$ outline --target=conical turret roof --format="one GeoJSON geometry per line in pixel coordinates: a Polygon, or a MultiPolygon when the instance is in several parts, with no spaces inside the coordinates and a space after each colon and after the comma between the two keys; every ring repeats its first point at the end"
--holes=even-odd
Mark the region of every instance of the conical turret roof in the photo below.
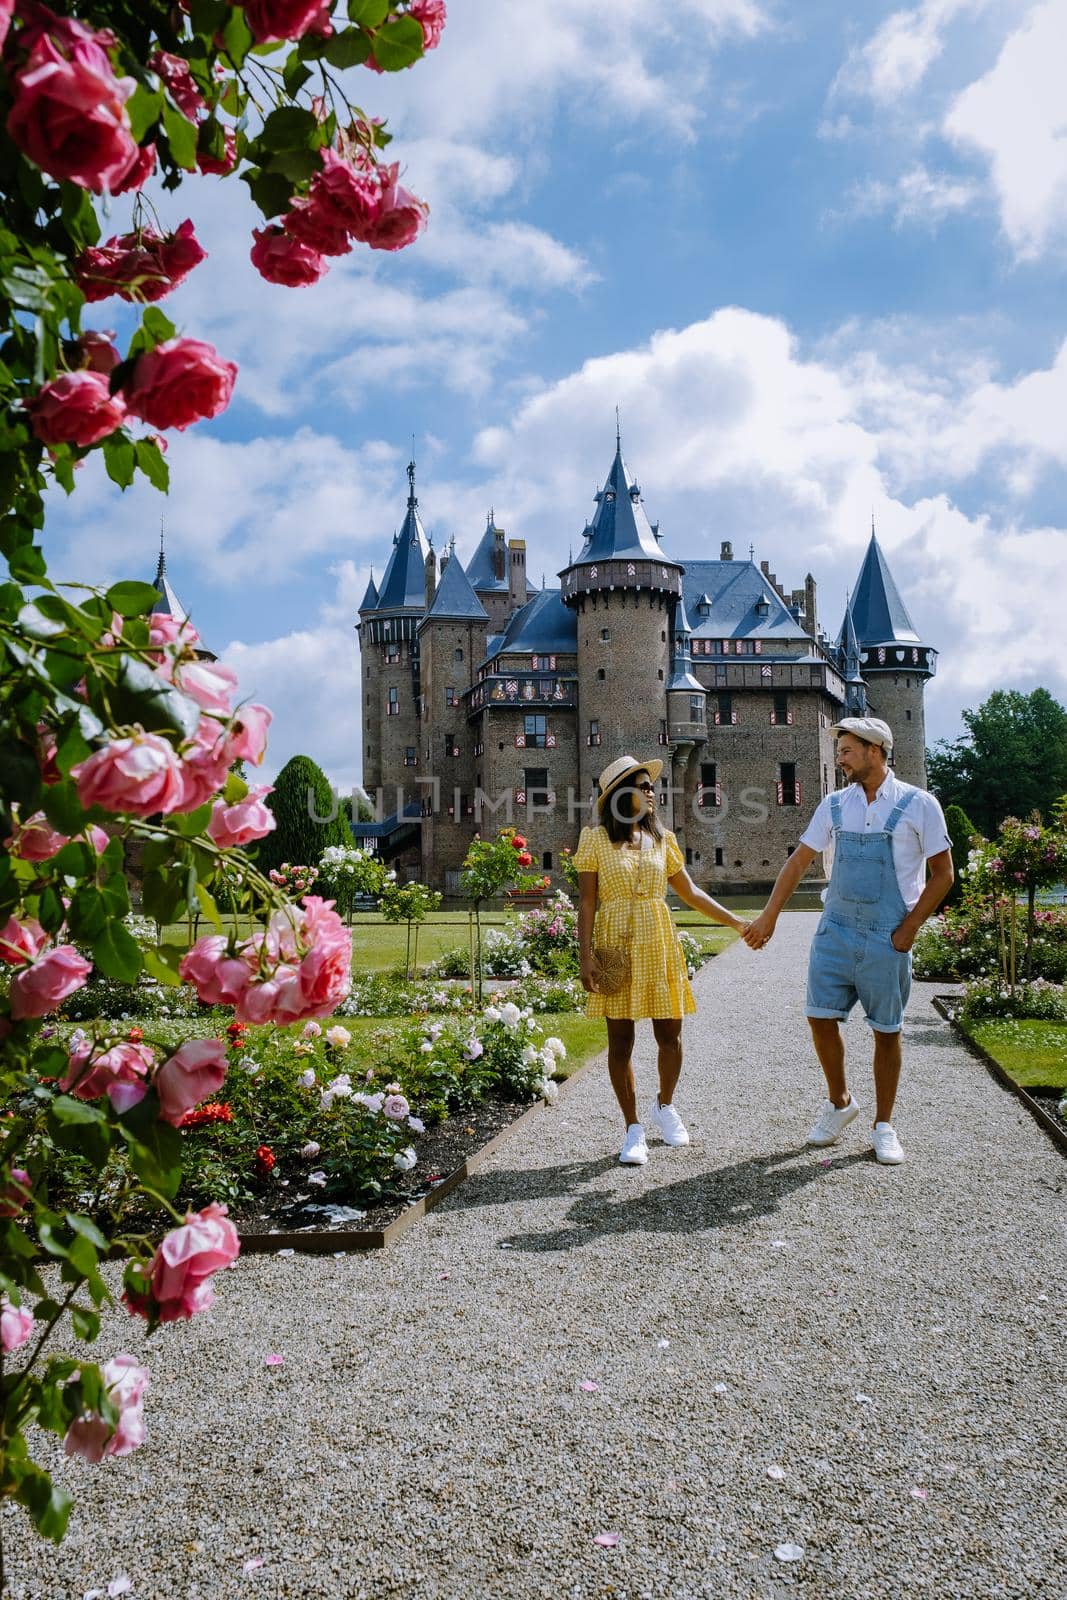
{"type": "Polygon", "coordinates": [[[918,644],[919,637],[891,573],[872,526],[871,537],[849,607],[859,647],[897,643],[918,644]]]}
{"type": "Polygon", "coordinates": [[[408,464],[409,492],[404,523],[395,538],[376,603],[376,610],[411,609],[423,610],[425,606],[425,560],[430,548],[418,514],[418,503],[414,487],[415,463],[408,464]]]}
{"type": "Polygon", "coordinates": [[[167,576],[163,532],[161,527],[160,538],[160,547],[156,574],[153,580],[153,586],[159,591],[160,599],[153,605],[150,615],[171,615],[179,621],[187,620],[188,613],[178,598],[167,576]]]}
{"type": "Polygon", "coordinates": [[[494,565],[494,552],[503,541],[497,537],[503,531],[496,528],[494,514],[490,510],[485,530],[466,568],[466,574],[476,592],[507,591],[509,587],[506,558],[503,565],[503,573],[498,577],[494,565]]]}
{"type": "Polygon", "coordinates": [[[477,596],[461,563],[456,557],[453,544],[440,576],[433,601],[420,627],[431,620],[445,618],[488,622],[487,613],[477,596]]]}
{"type": "Polygon", "coordinates": [[[379,595],[374,579],[372,569],[364,596],[359,608],[359,612],[375,609],[378,603],[379,595]]]}
{"type": "Polygon", "coordinates": [[[669,560],[649,522],[643,506],[639,486],[626,465],[621,448],[621,439],[617,436],[615,456],[603,488],[596,495],[597,509],[585,535],[586,542],[576,558],[580,564],[619,558],[649,558],[661,561],[669,560]]]}

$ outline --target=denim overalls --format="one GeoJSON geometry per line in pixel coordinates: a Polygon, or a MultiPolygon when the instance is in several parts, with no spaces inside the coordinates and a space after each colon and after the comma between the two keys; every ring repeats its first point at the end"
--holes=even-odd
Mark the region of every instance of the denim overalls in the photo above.
{"type": "Polygon", "coordinates": [[[896,876],[892,847],[893,834],[915,790],[897,803],[880,832],[845,831],[842,826],[840,792],[833,792],[830,803],[835,845],[833,865],[823,915],[812,943],[808,971],[806,1013],[809,1017],[845,1019],[858,999],[870,1025],[876,1032],[899,1032],[911,985],[911,952],[897,952],[890,937],[908,913],[896,876]]]}

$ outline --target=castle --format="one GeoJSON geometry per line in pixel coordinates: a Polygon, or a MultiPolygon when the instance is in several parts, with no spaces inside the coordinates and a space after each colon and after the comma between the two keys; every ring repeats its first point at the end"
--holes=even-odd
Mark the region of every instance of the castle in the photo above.
{"type": "Polygon", "coordinates": [[[676,834],[693,878],[710,889],[764,886],[775,878],[819,798],[835,785],[833,724],[841,715],[881,715],[895,730],[895,772],[905,780],[925,787],[924,687],[938,655],[916,632],[873,531],[835,643],[818,627],[815,579],[787,593],[766,563],[738,557],[725,539],[716,558],[679,559],[667,551],[658,524],[650,524],[617,436],[615,455],[578,553],[560,573],[560,588],[530,586],[524,540],[506,537],[490,513],[484,534],[465,568],[451,546],[438,558],[421,525],[411,463],[406,513],[378,587],[372,575],[359,610],[364,788],[377,806],[376,821],[353,828],[401,873],[454,893],[471,836],[512,822],[527,836],[536,867],[553,874],[592,813],[598,773],[620,754],[660,758],[659,815],[676,834]]]}

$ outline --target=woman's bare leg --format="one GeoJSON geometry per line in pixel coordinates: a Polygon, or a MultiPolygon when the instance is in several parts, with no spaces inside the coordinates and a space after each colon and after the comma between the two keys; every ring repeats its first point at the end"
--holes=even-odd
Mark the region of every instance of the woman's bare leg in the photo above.
{"type": "Polygon", "coordinates": [[[680,1076],[682,1057],[681,1019],[653,1019],[653,1031],[658,1046],[659,1102],[661,1106],[670,1105],[680,1076]]]}
{"type": "Polygon", "coordinates": [[[607,1018],[606,1022],[608,1037],[608,1064],[609,1076],[627,1127],[639,1121],[632,1058],[635,1030],[633,1020],[607,1018]]]}

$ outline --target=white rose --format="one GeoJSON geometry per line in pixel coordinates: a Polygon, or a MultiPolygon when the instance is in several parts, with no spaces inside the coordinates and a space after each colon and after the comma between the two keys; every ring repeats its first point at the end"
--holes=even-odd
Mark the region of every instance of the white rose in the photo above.
{"type": "Polygon", "coordinates": [[[398,1171],[405,1172],[410,1170],[417,1164],[417,1156],[414,1147],[409,1146],[394,1155],[394,1166],[398,1171]]]}
{"type": "Polygon", "coordinates": [[[546,1039],[544,1048],[550,1051],[556,1059],[561,1060],[566,1059],[567,1055],[567,1050],[562,1040],[556,1036],[551,1036],[546,1039]]]}
{"type": "Polygon", "coordinates": [[[298,1086],[304,1089],[310,1089],[314,1087],[316,1082],[316,1077],[314,1069],[308,1068],[299,1075],[297,1082],[298,1086]]]}
{"type": "Polygon", "coordinates": [[[325,1037],[327,1042],[332,1046],[339,1048],[347,1047],[351,1038],[349,1031],[342,1026],[337,1025],[326,1030],[325,1037]]]}
{"type": "Polygon", "coordinates": [[[326,1175],[323,1170],[319,1169],[308,1174],[306,1181],[309,1185],[321,1187],[325,1185],[327,1181],[326,1175]]]}

